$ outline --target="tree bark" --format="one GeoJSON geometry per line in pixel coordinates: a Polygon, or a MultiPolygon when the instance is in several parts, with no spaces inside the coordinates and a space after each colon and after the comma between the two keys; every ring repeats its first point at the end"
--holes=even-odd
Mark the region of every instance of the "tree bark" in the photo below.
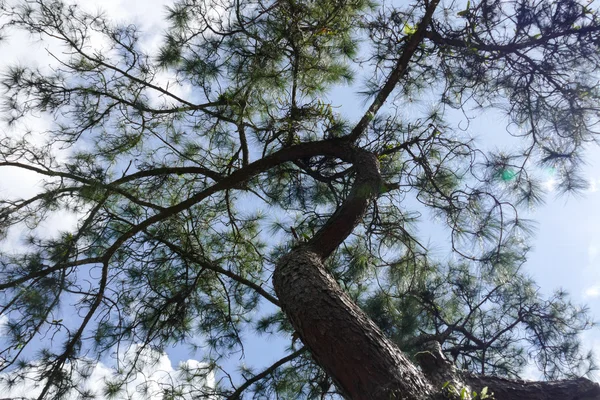
{"type": "Polygon", "coordinates": [[[432,392],[430,385],[421,373],[343,291],[327,271],[318,255],[305,248],[300,248],[285,256],[277,266],[274,282],[280,303],[303,342],[308,347],[316,361],[324,368],[347,398],[354,399],[417,399],[432,392]]]}
{"type": "Polygon", "coordinates": [[[448,382],[460,391],[465,386],[470,393],[476,392],[480,394],[483,388],[487,388],[487,394],[493,394],[493,399],[498,400],[596,400],[600,399],[600,385],[584,378],[569,380],[562,380],[550,382],[538,382],[477,375],[457,370],[443,353],[439,343],[435,341],[430,341],[423,344],[423,351],[417,354],[417,360],[424,374],[440,394],[444,395],[448,398],[448,390],[439,390],[448,382]]]}
{"type": "Polygon", "coordinates": [[[465,374],[463,378],[466,384],[473,388],[479,388],[488,387],[488,392],[493,392],[496,400],[600,400],[600,385],[585,378],[581,378],[570,380],[562,380],[547,382],[540,382],[520,380],[513,380],[496,377],[465,374]]]}

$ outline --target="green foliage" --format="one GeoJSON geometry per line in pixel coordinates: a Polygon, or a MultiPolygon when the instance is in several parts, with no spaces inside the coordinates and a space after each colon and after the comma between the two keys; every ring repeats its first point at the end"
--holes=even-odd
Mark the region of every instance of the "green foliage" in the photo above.
{"type": "Polygon", "coordinates": [[[451,399],[460,400],[495,400],[493,393],[488,393],[488,387],[483,387],[479,393],[475,391],[469,392],[469,390],[465,387],[460,388],[460,390],[449,381],[443,384],[442,389],[445,394],[447,398],[451,399]]]}
{"type": "MultiPolygon", "coordinates": [[[[348,197],[357,173],[350,157],[335,157],[340,146],[365,149],[378,157],[383,185],[359,224],[325,263],[340,285],[402,350],[412,357],[426,340],[439,340],[446,355],[462,369],[515,378],[532,359],[548,379],[577,376],[595,368],[592,355],[582,353],[578,334],[593,326],[586,308],[574,305],[561,290],[546,298],[521,269],[526,260],[532,227],[518,212],[544,201],[537,167],[553,168],[560,192],[580,192],[586,185],[579,172],[586,143],[597,141],[600,56],[600,15],[587,1],[486,1],[439,6],[430,22],[422,23],[429,2],[420,1],[395,7],[359,0],[201,1],[179,0],[167,8],[168,28],[158,49],[145,50],[139,28],[58,0],[0,0],[3,35],[21,30],[44,42],[60,43],[60,50],[51,53],[52,68],[10,64],[2,71],[2,117],[9,127],[0,135],[0,168],[18,168],[38,174],[37,194],[0,198],[0,238],[24,231],[22,246],[0,254],[0,316],[7,318],[0,354],[0,371],[14,371],[4,379],[8,386],[27,380],[26,370],[38,371],[45,398],[65,398],[70,391],[89,398],[78,383],[97,359],[135,343],[139,354],[182,345],[200,351],[209,368],[186,375],[192,395],[207,398],[339,398],[332,381],[302,348],[279,305],[270,280],[278,258],[311,240],[348,197]],[[491,109],[504,113],[510,134],[524,138],[522,150],[491,152],[477,144],[453,118],[453,112],[491,109]],[[249,359],[231,367],[255,336],[287,340],[286,356],[265,369],[247,367],[249,359]],[[448,258],[422,240],[429,215],[449,236],[448,258]],[[42,230],[47,217],[74,213],[80,222],[47,235],[42,230]],[[348,84],[370,104],[365,110],[334,93],[348,84]],[[49,129],[21,134],[30,116],[49,117],[49,129]],[[212,371],[219,377],[214,388],[202,383],[212,371]]],[[[135,363],[123,366],[104,387],[105,396],[118,398],[128,377],[140,369],[135,363]]],[[[185,389],[163,388],[165,398],[184,398],[185,389]]],[[[483,389],[476,398],[491,398],[483,389]]]]}

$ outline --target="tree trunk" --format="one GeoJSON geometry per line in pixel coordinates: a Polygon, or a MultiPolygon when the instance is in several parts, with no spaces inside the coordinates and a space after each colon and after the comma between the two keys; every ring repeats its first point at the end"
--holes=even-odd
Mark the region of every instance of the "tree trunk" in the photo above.
{"type": "Polygon", "coordinates": [[[327,271],[318,256],[314,253],[305,249],[299,249],[288,254],[278,265],[274,281],[280,303],[303,342],[308,347],[316,361],[324,368],[348,399],[416,399],[432,392],[430,386],[421,373],[343,291],[327,271]],[[393,398],[392,393],[403,393],[393,398]]]}
{"type": "Polygon", "coordinates": [[[360,221],[370,201],[384,189],[376,156],[349,144],[341,144],[336,147],[336,156],[355,165],[356,175],[353,187],[347,199],[310,241],[297,247],[278,262],[273,278],[273,283],[282,308],[303,342],[311,352],[314,358],[329,375],[346,398],[356,400],[385,400],[396,399],[415,400],[448,398],[448,387],[443,390],[444,383],[449,382],[459,390],[463,387],[480,392],[483,387],[488,387],[488,393],[493,392],[496,400],[526,399],[531,400],[585,400],[600,399],[600,386],[586,379],[539,383],[466,375],[455,370],[442,354],[439,344],[431,346],[418,358],[420,368],[411,362],[383,333],[349,297],[340,287],[324,266],[323,260],[344,241],[360,221]]]}

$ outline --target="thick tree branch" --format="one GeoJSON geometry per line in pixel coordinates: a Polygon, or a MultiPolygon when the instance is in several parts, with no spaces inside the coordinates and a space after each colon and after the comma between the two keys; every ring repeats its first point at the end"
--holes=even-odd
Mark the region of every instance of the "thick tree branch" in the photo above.
{"type": "Polygon", "coordinates": [[[516,43],[504,44],[490,44],[475,40],[468,41],[456,38],[445,37],[436,31],[432,30],[426,32],[425,37],[436,44],[461,48],[467,48],[479,51],[497,52],[506,54],[543,45],[551,40],[571,35],[582,35],[600,32],[600,26],[586,26],[576,29],[568,29],[563,31],[545,35],[536,39],[532,39],[516,43]]]}
{"type": "Polygon", "coordinates": [[[105,257],[110,258],[123,243],[138,233],[157,222],[161,221],[189,208],[218,192],[238,187],[245,182],[258,174],[266,171],[280,164],[309,156],[321,155],[338,157],[349,161],[348,144],[344,139],[331,139],[322,141],[303,143],[280,150],[248,165],[223,178],[210,187],[173,206],[164,209],[135,226],[115,240],[114,244],[105,251],[105,257]]]}
{"type": "MultiPolygon", "coordinates": [[[[5,166],[15,167],[35,172],[39,174],[47,176],[64,178],[85,184],[90,188],[101,188],[119,194],[134,203],[142,206],[158,210],[164,210],[164,207],[136,198],[127,191],[115,185],[101,182],[97,180],[79,176],[75,174],[61,171],[55,171],[48,169],[44,169],[34,166],[26,164],[13,162],[0,162],[0,167],[5,166]]],[[[82,187],[78,188],[73,188],[73,191],[78,190],[82,191],[86,187],[82,187]]],[[[45,196],[43,192],[40,196],[45,196]]]]}
{"type": "Polygon", "coordinates": [[[178,175],[189,174],[199,174],[210,178],[216,182],[222,179],[224,175],[220,173],[204,167],[196,166],[191,166],[187,167],[165,167],[153,168],[149,170],[143,170],[122,177],[111,182],[110,185],[118,185],[136,180],[140,178],[176,174],[178,175]]]}
{"type": "Polygon", "coordinates": [[[518,380],[512,380],[503,378],[468,374],[463,377],[465,383],[478,392],[484,387],[488,387],[488,393],[494,393],[495,399],[502,400],[594,400],[600,399],[600,385],[585,378],[581,378],[570,380],[562,380],[547,382],[541,382],[518,380]]]}
{"type": "MultiPolygon", "coordinates": [[[[8,282],[0,283],[0,290],[9,288],[31,279],[63,269],[83,265],[108,262],[119,248],[129,239],[153,224],[168,218],[197,204],[212,195],[220,191],[235,188],[252,177],[282,163],[291,161],[309,156],[321,155],[334,156],[350,161],[349,144],[343,139],[331,139],[329,140],[299,144],[279,151],[263,158],[222,178],[212,186],[171,207],[163,208],[154,215],[134,226],[130,230],[118,237],[102,256],[73,261],[66,263],[59,263],[52,266],[47,266],[43,269],[8,282]]],[[[113,185],[100,184],[99,182],[68,173],[54,172],[25,164],[5,163],[31,170],[47,176],[59,176],[94,185],[101,185],[107,189],[112,189],[113,185]]]]}
{"type": "Polygon", "coordinates": [[[139,171],[128,175],[123,176],[109,183],[104,183],[67,172],[59,171],[54,171],[46,167],[42,168],[37,166],[16,162],[0,162],[0,167],[13,167],[28,170],[43,175],[48,176],[65,178],[90,185],[95,185],[105,187],[110,187],[116,185],[120,185],[140,178],[176,174],[200,174],[208,177],[217,182],[225,176],[207,168],[197,166],[181,167],[162,167],[139,171]]]}

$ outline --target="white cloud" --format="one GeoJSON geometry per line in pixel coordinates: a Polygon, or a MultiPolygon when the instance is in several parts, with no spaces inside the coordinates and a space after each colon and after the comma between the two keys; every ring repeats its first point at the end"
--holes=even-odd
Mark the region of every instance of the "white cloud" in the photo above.
{"type": "MultiPolygon", "coordinates": [[[[210,392],[215,386],[215,377],[213,372],[208,370],[207,364],[194,360],[183,361],[174,369],[167,354],[145,349],[138,345],[133,345],[128,350],[117,357],[117,367],[126,372],[135,364],[135,372],[125,379],[116,373],[114,369],[101,362],[95,364],[88,378],[84,379],[78,374],[74,374],[76,380],[81,382],[77,385],[80,390],[86,390],[94,394],[97,400],[109,399],[105,394],[106,383],[126,380],[119,392],[112,400],[157,400],[163,398],[164,391],[173,388],[182,394],[181,399],[192,399],[197,397],[202,393],[210,392]]],[[[29,399],[38,397],[43,387],[36,379],[37,371],[34,367],[25,374],[25,379],[10,387],[4,385],[6,379],[14,376],[14,372],[0,374],[0,391],[4,397],[29,399]]],[[[78,399],[78,393],[72,393],[69,399],[78,399]]]]}
{"type": "Polygon", "coordinates": [[[583,295],[587,298],[593,298],[600,297],[600,283],[588,287],[585,289],[583,295]]]}
{"type": "MultiPolygon", "coordinates": [[[[91,13],[102,12],[111,23],[122,24],[134,24],[141,32],[139,44],[144,51],[154,51],[161,42],[163,32],[165,32],[168,26],[166,19],[166,5],[172,5],[172,1],[165,0],[87,0],[84,2],[74,0],[70,1],[75,3],[85,11],[91,13]]],[[[108,43],[110,39],[96,32],[92,37],[92,46],[101,46],[108,43]]]]}

